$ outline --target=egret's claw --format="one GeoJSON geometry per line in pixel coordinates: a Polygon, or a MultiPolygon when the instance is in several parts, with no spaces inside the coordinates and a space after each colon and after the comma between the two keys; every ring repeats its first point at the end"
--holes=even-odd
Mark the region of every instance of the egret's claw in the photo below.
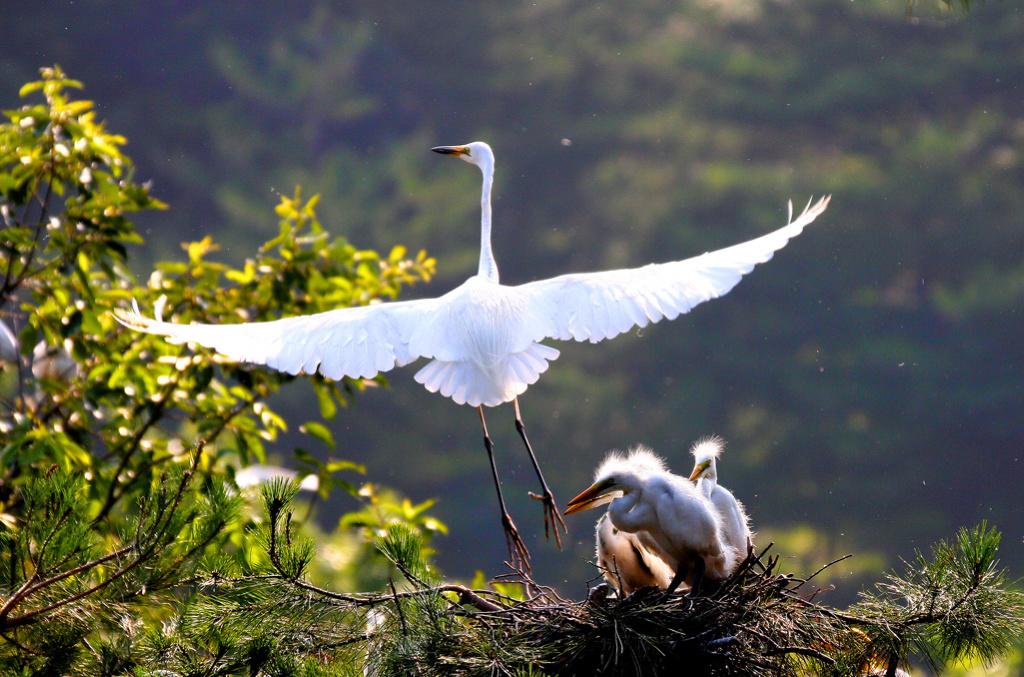
{"type": "Polygon", "coordinates": [[[530,553],[521,538],[515,525],[510,515],[507,512],[502,515],[502,523],[504,528],[507,544],[512,565],[528,573],[532,571],[530,561],[530,553]]]}
{"type": "Polygon", "coordinates": [[[543,503],[544,513],[545,537],[549,538],[552,531],[556,539],[557,545],[560,551],[562,547],[561,537],[559,533],[559,526],[564,532],[568,532],[567,527],[562,516],[557,507],[553,494],[545,488],[545,492],[541,494],[529,492],[530,497],[543,503]]]}

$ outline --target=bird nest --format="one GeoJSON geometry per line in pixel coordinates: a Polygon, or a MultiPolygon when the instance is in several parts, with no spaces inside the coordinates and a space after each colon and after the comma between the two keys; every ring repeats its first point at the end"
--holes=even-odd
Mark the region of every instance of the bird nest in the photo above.
{"type": "Polygon", "coordinates": [[[723,584],[684,594],[667,594],[663,589],[647,586],[619,600],[605,583],[596,587],[584,601],[568,601],[519,570],[503,580],[520,584],[527,594],[522,599],[456,586],[443,586],[448,613],[454,610],[459,622],[408,622],[401,617],[402,633],[387,633],[390,646],[381,646],[381,674],[411,670],[418,674],[521,674],[638,676],[677,674],[684,665],[688,675],[863,675],[870,664],[867,636],[855,627],[859,619],[837,613],[814,602],[817,589],[804,579],[778,573],[779,556],[769,556],[766,551],[750,554],[723,584]]]}

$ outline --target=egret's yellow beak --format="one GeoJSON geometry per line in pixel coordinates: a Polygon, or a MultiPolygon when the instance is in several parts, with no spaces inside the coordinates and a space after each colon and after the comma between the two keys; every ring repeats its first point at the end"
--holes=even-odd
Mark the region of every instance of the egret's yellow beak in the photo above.
{"type": "Polygon", "coordinates": [[[688,480],[694,481],[697,479],[706,471],[710,464],[710,460],[706,460],[696,465],[695,466],[688,480]]]}
{"type": "Polygon", "coordinates": [[[470,153],[469,149],[465,146],[439,146],[431,149],[434,152],[449,155],[461,156],[462,155],[469,155],[470,153]]]}
{"type": "Polygon", "coordinates": [[[569,502],[565,511],[566,516],[572,514],[608,503],[622,496],[624,492],[617,485],[614,478],[608,478],[593,485],[577,496],[569,502]]]}

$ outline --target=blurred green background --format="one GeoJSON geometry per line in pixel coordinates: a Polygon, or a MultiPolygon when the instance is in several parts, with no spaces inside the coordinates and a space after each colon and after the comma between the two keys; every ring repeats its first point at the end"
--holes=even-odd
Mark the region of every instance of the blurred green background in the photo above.
{"type": "MultiPolygon", "coordinates": [[[[551,485],[562,504],[585,487],[605,451],[643,442],[688,474],[691,442],[713,432],[728,439],[719,479],[747,504],[762,546],[773,540],[801,574],[850,551],[858,555],[835,568],[836,604],[914,551],[985,518],[1004,531],[1002,562],[1020,575],[1024,561],[1021,482],[1024,427],[1024,14],[1018,3],[993,0],[962,9],[922,0],[909,5],[891,0],[594,0],[214,3],[82,0],[6,3],[0,27],[0,88],[4,108],[19,106],[18,87],[55,62],[80,81],[112,131],[126,134],[138,174],[171,209],[138,217],[148,245],[132,255],[141,276],[157,258],[184,257],[178,243],[213,233],[228,260],[240,262],[278,229],[272,207],[298,184],[323,196],[318,210],[325,227],[362,248],[422,247],[438,259],[439,276],[413,294],[440,295],[477,270],[480,176],[476,169],[427,152],[434,145],[487,140],[497,152],[494,245],[505,283],[683,258],[754,237],[784,224],[787,204],[832,192],[832,206],[814,225],[726,296],[677,319],[594,346],[550,342],[564,354],[522,398],[524,420],[551,485]]],[[[391,374],[391,388],[372,390],[334,420],[337,456],[367,464],[369,479],[394,486],[415,500],[440,499],[433,512],[452,528],[434,542],[449,578],[500,574],[506,553],[475,411],[424,391],[408,366],[391,374]]],[[[579,597],[591,576],[593,514],[574,515],[565,552],[544,541],[540,506],[526,496],[536,483],[505,406],[488,412],[510,508],[531,550],[537,579],[579,597]]],[[[285,416],[315,407],[311,389],[299,382],[274,404],[285,416]]],[[[330,530],[346,502],[319,506],[319,521],[330,530]]],[[[287,461],[293,440],[284,439],[278,456],[287,461]]]]}

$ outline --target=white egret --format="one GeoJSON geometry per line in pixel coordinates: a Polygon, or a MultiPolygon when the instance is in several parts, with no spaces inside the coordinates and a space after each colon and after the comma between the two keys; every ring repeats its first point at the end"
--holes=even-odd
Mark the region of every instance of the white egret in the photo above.
{"type": "MultiPolygon", "coordinates": [[[[640,588],[650,586],[668,588],[675,572],[658,556],[644,546],[637,535],[615,528],[607,511],[596,523],[596,553],[598,564],[609,583],[619,591],[620,598],[640,588]]],[[[635,456],[634,470],[649,472],[666,472],[662,460],[653,454],[635,456]]]]}
{"type": "Polygon", "coordinates": [[[594,484],[569,502],[565,514],[569,515],[587,509],[610,503],[607,513],[613,527],[636,536],[642,546],[660,558],[675,573],[666,589],[671,591],[684,581],[696,592],[704,575],[715,581],[724,580],[735,567],[735,550],[724,543],[719,515],[712,504],[691,482],[666,470],[662,462],[647,448],[638,446],[627,457],[613,451],[596,471],[594,484]]]}
{"type": "Polygon", "coordinates": [[[529,555],[504,505],[482,407],[512,402],[517,430],[524,441],[541,484],[544,507],[546,532],[552,526],[559,543],[558,527],[566,528],[527,439],[517,399],[559,355],[559,350],[539,343],[546,338],[597,342],[665,318],[673,319],[700,303],[727,293],[757,264],[766,261],[824,211],[830,198],[824,197],[796,218],[780,229],[744,243],[685,260],[628,269],[560,276],[512,287],[501,285],[491,245],[491,194],[495,159],[487,143],[476,142],[464,145],[436,147],[433,151],[458,157],[479,167],[483,175],[480,261],[478,273],[442,297],[371,305],[259,323],[181,325],[141,316],[139,311],[118,313],[118,319],[132,329],[166,336],[170,341],[196,343],[237,361],[263,364],[292,374],[317,372],[332,379],[369,377],[424,357],[430,360],[413,378],[429,390],[478,409],[512,556],[526,561],[529,555]]]}
{"type": "Polygon", "coordinates": [[[743,506],[728,489],[718,484],[716,462],[724,447],[724,440],[716,435],[702,439],[690,449],[695,459],[695,465],[689,479],[696,482],[697,489],[709,499],[721,516],[724,541],[737,551],[737,565],[746,556],[752,537],[748,517],[743,506]]]}

